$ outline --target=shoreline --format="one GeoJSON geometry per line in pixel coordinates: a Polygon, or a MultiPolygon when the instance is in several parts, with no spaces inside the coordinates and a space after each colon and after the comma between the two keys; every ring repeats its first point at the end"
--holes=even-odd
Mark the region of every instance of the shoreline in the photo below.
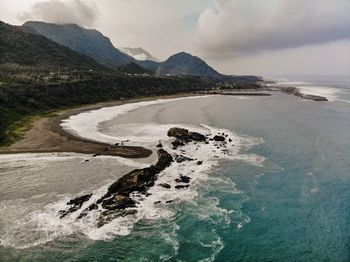
{"type": "Polygon", "coordinates": [[[152,155],[153,151],[149,149],[139,146],[131,146],[113,145],[101,142],[91,140],[72,134],[64,129],[61,125],[62,121],[70,117],[81,113],[106,107],[118,106],[124,104],[141,102],[155,100],[197,96],[216,95],[231,95],[236,96],[240,95],[266,96],[271,94],[262,93],[265,89],[258,90],[254,89],[248,90],[226,94],[227,90],[222,90],[222,92],[205,92],[183,93],[171,95],[141,97],[121,100],[117,100],[106,102],[102,102],[70,108],[53,112],[54,116],[41,116],[32,123],[30,128],[25,132],[23,137],[9,146],[0,147],[0,154],[35,153],[61,153],[66,152],[87,154],[91,154],[95,156],[101,155],[116,156],[127,158],[146,158],[152,155]]]}
{"type": "Polygon", "coordinates": [[[147,158],[152,154],[153,150],[138,146],[118,146],[90,140],[79,136],[74,135],[68,132],[60,125],[63,120],[86,111],[96,110],[101,108],[121,105],[129,103],[134,103],[153,100],[169,98],[188,97],[202,95],[197,93],[184,93],[180,94],[163,96],[156,96],[144,97],[121,100],[110,101],[70,108],[55,112],[58,115],[51,117],[41,117],[33,122],[31,128],[25,132],[24,137],[7,147],[0,147],[0,154],[33,153],[59,153],[66,152],[98,155],[117,156],[127,158],[147,158]]]}

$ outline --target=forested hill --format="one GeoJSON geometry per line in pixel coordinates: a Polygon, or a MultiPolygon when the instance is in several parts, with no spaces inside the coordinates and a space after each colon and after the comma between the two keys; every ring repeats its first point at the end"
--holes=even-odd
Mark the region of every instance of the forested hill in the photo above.
{"type": "Polygon", "coordinates": [[[27,32],[20,27],[12,26],[0,21],[0,64],[15,64],[23,66],[28,66],[56,68],[60,67],[99,70],[106,70],[106,68],[90,58],[74,51],[67,47],[62,46],[54,42],[39,34],[35,34],[27,32]]]}

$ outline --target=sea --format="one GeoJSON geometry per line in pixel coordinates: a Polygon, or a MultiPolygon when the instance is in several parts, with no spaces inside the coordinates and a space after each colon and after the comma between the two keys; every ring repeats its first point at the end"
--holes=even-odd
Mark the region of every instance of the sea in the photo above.
{"type": "Polygon", "coordinates": [[[140,145],[154,150],[159,141],[171,155],[180,154],[196,160],[173,164],[162,172],[147,196],[136,194],[132,196],[137,201],[136,214],[120,217],[101,227],[97,226],[98,209],[82,219],[77,219],[78,211],[60,220],[58,211],[65,208],[69,199],[89,193],[94,194],[83,208],[106,193],[108,186],[128,172],[154,164],[157,158],[155,153],[144,159],[130,159],[69,153],[24,154],[0,155],[0,261],[226,261],[350,261],[350,76],[273,76],[276,86],[296,86],[303,92],[327,97],[330,102],[316,102],[271,90],[271,96],[223,96],[217,95],[160,99],[100,109],[72,116],[61,124],[65,130],[78,136],[111,144],[140,145]],[[224,134],[228,143],[223,147],[217,142],[190,144],[176,150],[172,148],[167,132],[170,127],[181,127],[208,135],[224,134]],[[175,189],[180,174],[191,178],[188,188],[175,189]],[[172,188],[161,188],[160,183],[168,183],[172,188]],[[196,161],[204,161],[200,166],[196,161]]]}

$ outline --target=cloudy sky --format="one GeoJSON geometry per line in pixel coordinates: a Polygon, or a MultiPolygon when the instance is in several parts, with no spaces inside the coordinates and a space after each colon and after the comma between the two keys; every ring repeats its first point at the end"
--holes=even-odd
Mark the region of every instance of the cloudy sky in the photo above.
{"type": "Polygon", "coordinates": [[[161,60],[176,52],[186,51],[203,58],[211,65],[223,73],[236,74],[257,74],[265,76],[282,75],[318,75],[322,74],[343,75],[350,75],[350,0],[0,0],[0,19],[11,24],[21,24],[28,20],[38,20],[57,23],[76,23],[88,28],[96,28],[111,39],[115,46],[143,47],[161,60]]]}

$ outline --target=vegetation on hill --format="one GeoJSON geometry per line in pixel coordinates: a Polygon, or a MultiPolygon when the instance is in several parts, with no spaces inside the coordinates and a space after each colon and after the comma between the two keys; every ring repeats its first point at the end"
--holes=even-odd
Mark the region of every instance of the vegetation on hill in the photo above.
{"type": "Polygon", "coordinates": [[[20,27],[11,26],[0,21],[0,64],[14,64],[26,66],[49,68],[56,68],[60,67],[65,68],[78,68],[81,70],[106,70],[106,68],[87,56],[77,53],[66,47],[60,45],[52,41],[41,35],[31,33],[23,32],[20,27]]]}

